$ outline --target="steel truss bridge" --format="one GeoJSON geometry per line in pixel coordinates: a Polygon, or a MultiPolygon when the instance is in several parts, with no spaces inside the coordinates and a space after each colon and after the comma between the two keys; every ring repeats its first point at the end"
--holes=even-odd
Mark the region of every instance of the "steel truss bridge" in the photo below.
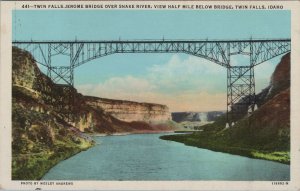
{"type": "Polygon", "coordinates": [[[47,75],[53,82],[65,84],[66,91],[70,97],[64,99],[67,112],[72,113],[72,108],[74,108],[74,69],[92,60],[109,55],[120,53],[184,53],[209,60],[223,67],[227,68],[227,121],[231,124],[239,119],[241,113],[239,105],[247,106],[249,112],[254,111],[255,101],[255,82],[254,67],[277,56],[291,51],[291,39],[268,39],[260,40],[250,39],[248,40],[129,40],[107,41],[17,41],[13,41],[12,44],[31,53],[36,61],[47,68],[47,75]],[[241,65],[233,65],[230,58],[234,55],[246,55],[249,59],[249,63],[241,63],[241,65]],[[52,59],[58,55],[64,55],[68,57],[68,62],[57,66],[53,66],[52,59]]]}

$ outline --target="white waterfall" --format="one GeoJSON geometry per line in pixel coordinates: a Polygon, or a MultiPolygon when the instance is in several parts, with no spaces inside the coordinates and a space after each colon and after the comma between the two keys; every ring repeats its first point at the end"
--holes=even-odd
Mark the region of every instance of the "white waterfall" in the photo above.
{"type": "Polygon", "coordinates": [[[202,113],[198,113],[199,115],[199,119],[200,117],[201,122],[207,122],[207,113],[205,112],[200,112],[202,113]]]}

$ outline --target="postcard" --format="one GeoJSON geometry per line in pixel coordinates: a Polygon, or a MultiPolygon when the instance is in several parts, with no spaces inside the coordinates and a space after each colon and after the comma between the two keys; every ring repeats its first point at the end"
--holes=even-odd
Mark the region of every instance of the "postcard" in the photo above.
{"type": "Polygon", "coordinates": [[[299,190],[300,166],[299,111],[300,81],[299,77],[300,1],[82,1],[1,1],[1,73],[0,77],[1,101],[1,158],[1,177],[0,188],[4,190],[295,190],[299,190]]]}

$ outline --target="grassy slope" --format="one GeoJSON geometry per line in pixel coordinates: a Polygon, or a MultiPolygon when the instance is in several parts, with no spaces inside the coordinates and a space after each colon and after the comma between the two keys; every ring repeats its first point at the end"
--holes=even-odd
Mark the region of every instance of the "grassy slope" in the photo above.
{"type": "Polygon", "coordinates": [[[274,161],[279,162],[286,164],[290,164],[290,153],[287,151],[281,151],[259,150],[254,148],[242,146],[243,145],[236,145],[234,146],[228,143],[225,138],[217,137],[218,136],[213,136],[210,134],[195,134],[189,135],[191,134],[185,135],[181,134],[179,135],[171,135],[161,136],[160,138],[165,140],[169,140],[178,142],[183,143],[186,145],[198,147],[220,152],[228,153],[238,155],[244,156],[252,158],[256,158],[274,161]]]}

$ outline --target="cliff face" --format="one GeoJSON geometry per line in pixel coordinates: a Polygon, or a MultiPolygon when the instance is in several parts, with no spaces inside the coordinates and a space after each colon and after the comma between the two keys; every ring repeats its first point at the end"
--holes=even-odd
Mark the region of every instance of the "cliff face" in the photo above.
{"type": "Polygon", "coordinates": [[[74,154],[90,147],[93,145],[93,141],[78,130],[69,124],[64,119],[64,114],[58,113],[56,108],[52,105],[47,103],[49,97],[58,97],[63,92],[58,90],[51,80],[41,74],[30,54],[13,47],[12,78],[12,180],[30,180],[42,178],[43,174],[59,161],[69,157],[74,154]]]}
{"type": "Polygon", "coordinates": [[[94,108],[98,108],[102,109],[107,113],[120,120],[128,122],[137,121],[141,121],[149,123],[164,123],[171,120],[171,115],[170,115],[168,107],[164,105],[147,103],[142,103],[120,100],[115,100],[85,96],[85,100],[88,105],[94,108]]]}
{"type": "Polygon", "coordinates": [[[93,145],[93,141],[82,133],[83,132],[111,134],[121,132],[142,133],[168,131],[174,129],[170,124],[166,123],[170,115],[166,106],[151,104],[109,100],[97,98],[87,98],[77,92],[74,88],[63,85],[54,84],[49,78],[40,71],[32,56],[27,52],[13,47],[12,64],[12,151],[13,155],[12,172],[12,179],[39,179],[43,174],[59,161],[64,159],[93,145]],[[66,98],[68,89],[75,92],[75,106],[74,111],[71,115],[71,121],[66,120],[69,114],[66,98]],[[161,122],[164,124],[149,124],[149,122],[161,122]]]}
{"type": "Polygon", "coordinates": [[[275,69],[274,73],[272,74],[269,86],[267,87],[263,90],[257,96],[258,104],[259,106],[262,105],[272,98],[277,94],[280,92],[285,90],[290,87],[290,53],[289,53],[282,57],[282,58],[280,62],[275,69]]]}

